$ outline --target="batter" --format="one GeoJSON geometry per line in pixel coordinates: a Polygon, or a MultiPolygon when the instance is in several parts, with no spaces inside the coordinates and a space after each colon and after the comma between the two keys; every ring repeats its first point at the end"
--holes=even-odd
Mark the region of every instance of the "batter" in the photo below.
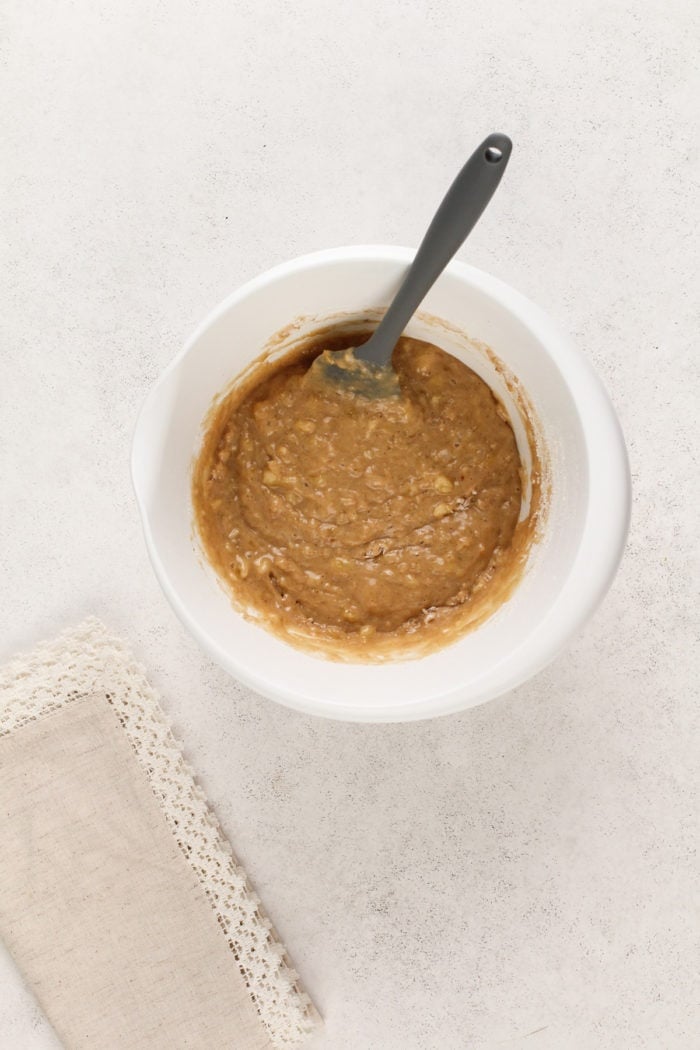
{"type": "Polygon", "coordinates": [[[487,385],[465,364],[431,344],[403,336],[394,351],[393,362],[400,383],[400,396],[367,399],[335,383],[319,381],[309,366],[322,349],[339,350],[365,341],[356,333],[313,340],[273,365],[264,365],[213,409],[193,475],[195,521],[207,556],[229,587],[236,605],[294,644],[337,658],[363,661],[416,655],[442,646],[491,613],[516,582],[533,532],[528,521],[518,524],[522,493],[521,460],[507,416],[487,385]]]}

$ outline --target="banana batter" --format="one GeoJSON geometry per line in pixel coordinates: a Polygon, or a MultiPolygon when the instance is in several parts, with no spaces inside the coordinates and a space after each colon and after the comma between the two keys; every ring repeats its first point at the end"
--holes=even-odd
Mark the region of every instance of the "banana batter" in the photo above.
{"type": "Polygon", "coordinates": [[[368,399],[339,384],[320,382],[308,368],[322,349],[336,350],[361,343],[370,333],[314,338],[280,361],[262,366],[213,408],[193,474],[193,501],[196,523],[206,555],[228,586],[237,606],[292,643],[338,659],[367,661],[406,657],[441,647],[490,614],[517,582],[532,536],[532,515],[521,523],[522,471],[516,441],[506,414],[485,382],[457,358],[426,342],[403,336],[394,351],[393,363],[399,379],[400,396],[368,399]]]}

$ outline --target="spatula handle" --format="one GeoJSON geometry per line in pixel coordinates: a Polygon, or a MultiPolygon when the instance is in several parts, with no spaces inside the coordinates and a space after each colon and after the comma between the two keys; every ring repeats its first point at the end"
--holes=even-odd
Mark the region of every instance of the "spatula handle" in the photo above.
{"type": "Polygon", "coordinates": [[[369,341],[356,350],[356,356],[381,365],[388,365],[396,342],[431,287],[460,247],[477,222],[500,182],[512,150],[512,142],[505,134],[495,133],[488,136],[475,151],[456,177],[439,207],[423,239],[405,279],[387,312],[369,341]]]}

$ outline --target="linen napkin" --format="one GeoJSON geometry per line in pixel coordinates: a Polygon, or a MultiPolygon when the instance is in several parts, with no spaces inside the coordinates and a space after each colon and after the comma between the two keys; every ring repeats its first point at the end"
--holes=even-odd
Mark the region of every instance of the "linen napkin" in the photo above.
{"type": "Polygon", "coordinates": [[[66,1048],[176,1050],[263,1050],[295,1046],[314,1026],[318,1018],[190,769],[143,672],[120,641],[93,618],[0,668],[0,933],[66,1048]]]}

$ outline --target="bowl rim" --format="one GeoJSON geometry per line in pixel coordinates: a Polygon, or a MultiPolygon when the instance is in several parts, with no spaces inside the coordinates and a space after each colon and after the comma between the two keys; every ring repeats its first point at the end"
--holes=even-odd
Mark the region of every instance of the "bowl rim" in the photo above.
{"type": "Polygon", "coordinates": [[[146,499],[139,482],[140,448],[139,436],[144,421],[161,388],[210,327],[241,300],[291,274],[339,262],[378,260],[406,265],[414,258],[415,249],[388,245],[357,245],[323,249],[279,263],[236,288],[205,316],[147,392],[135,422],[131,454],[131,476],[149,558],[161,588],[180,620],[204,649],[236,679],[255,691],[302,712],[340,720],[371,722],[408,721],[452,713],[483,703],[522,684],[551,662],[590,617],[611,585],[624,551],[631,515],[631,480],[627,452],[620,424],[606,389],[588,360],[543,309],[499,278],[459,260],[453,260],[445,270],[496,300],[534,334],[549,354],[556,345],[556,365],[570,391],[580,417],[589,468],[588,503],[579,544],[562,592],[537,627],[509,657],[520,655],[501,676],[493,674],[474,698],[459,687],[424,700],[365,708],[304,695],[247,668],[241,668],[228,650],[222,649],[192,615],[170,577],[158,551],[151,527],[146,499]]]}

